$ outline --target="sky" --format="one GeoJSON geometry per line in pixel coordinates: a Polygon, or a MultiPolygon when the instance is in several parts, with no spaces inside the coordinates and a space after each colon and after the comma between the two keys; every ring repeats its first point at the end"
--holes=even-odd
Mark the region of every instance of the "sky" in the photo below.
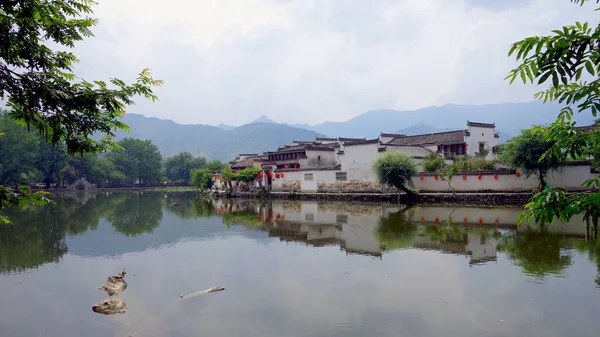
{"type": "Polygon", "coordinates": [[[155,90],[160,100],[152,104],[140,98],[127,112],[173,120],[182,124],[237,125],[248,123],[263,115],[279,122],[316,124],[327,121],[344,121],[370,110],[383,109],[409,110],[447,104],[481,104],[531,101],[538,88],[517,83],[510,85],[504,78],[516,63],[507,54],[511,43],[528,36],[546,34],[552,30],[577,21],[594,21],[592,5],[581,7],[564,0],[221,0],[99,0],[93,15],[100,21],[93,29],[95,37],[78,44],[74,51],[80,60],[76,69],[77,75],[88,80],[116,77],[131,82],[142,68],[150,68],[155,78],[162,79],[165,85],[155,90]]]}

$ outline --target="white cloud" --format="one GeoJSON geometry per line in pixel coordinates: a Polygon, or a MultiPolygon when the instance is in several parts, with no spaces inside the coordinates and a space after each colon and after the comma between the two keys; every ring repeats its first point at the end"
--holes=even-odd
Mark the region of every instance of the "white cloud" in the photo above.
{"type": "Polygon", "coordinates": [[[140,69],[150,67],[155,75],[166,82],[157,92],[161,101],[152,104],[141,101],[128,111],[189,123],[218,124],[243,124],[264,114],[278,121],[316,123],[328,120],[345,120],[368,110],[382,108],[411,109],[448,103],[488,103],[530,101],[535,88],[515,84],[510,87],[504,78],[514,62],[506,56],[510,43],[529,35],[544,34],[561,25],[592,18],[593,13],[589,7],[580,8],[564,0],[507,1],[490,7],[484,0],[398,0],[394,1],[284,0],[103,0],[94,10],[101,23],[95,30],[96,38],[81,44],[76,51],[82,61],[77,71],[86,78],[114,76],[131,80],[140,69]]]}

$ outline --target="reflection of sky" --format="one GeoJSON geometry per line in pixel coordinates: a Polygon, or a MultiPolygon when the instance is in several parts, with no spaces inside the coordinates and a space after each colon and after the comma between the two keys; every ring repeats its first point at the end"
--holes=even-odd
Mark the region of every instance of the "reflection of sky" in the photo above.
{"type": "Polygon", "coordinates": [[[549,277],[541,284],[535,283],[504,259],[482,266],[470,267],[465,256],[441,254],[434,251],[407,250],[391,252],[383,260],[357,255],[340,254],[338,247],[311,248],[300,244],[273,241],[267,244],[237,236],[185,242],[161,249],[128,254],[116,259],[85,258],[67,255],[60,264],[43,266],[36,272],[0,278],[0,302],[12,304],[0,308],[0,335],[25,337],[43,335],[73,336],[301,336],[590,336],[600,328],[593,305],[600,299],[600,293],[591,283],[596,271],[582,256],[568,269],[566,278],[549,277]],[[93,313],[90,306],[106,296],[95,287],[122,267],[126,268],[129,286],[122,296],[129,308],[124,315],[108,317],[93,313]],[[211,286],[224,286],[225,292],[182,300],[177,295],[205,289],[211,286]]]}
{"type": "Polygon", "coordinates": [[[339,246],[315,247],[301,243],[280,241],[264,232],[234,225],[229,230],[218,217],[183,219],[164,211],[161,224],[150,233],[129,237],[116,233],[110,223],[101,219],[97,229],[65,238],[69,253],[57,264],[49,264],[23,274],[0,276],[0,337],[73,336],[161,337],[166,336],[440,336],[595,336],[600,329],[596,307],[600,297],[600,289],[594,288],[597,267],[588,260],[588,255],[572,251],[573,263],[560,277],[549,276],[541,280],[526,275],[500,252],[496,261],[469,267],[470,256],[443,254],[438,251],[410,249],[386,252],[383,259],[341,253],[339,246]],[[128,289],[121,295],[129,307],[124,315],[104,316],[92,312],[91,306],[107,296],[96,287],[122,268],[127,270],[128,289]],[[177,296],[205,289],[212,286],[224,286],[226,291],[183,300],[177,296]]]}

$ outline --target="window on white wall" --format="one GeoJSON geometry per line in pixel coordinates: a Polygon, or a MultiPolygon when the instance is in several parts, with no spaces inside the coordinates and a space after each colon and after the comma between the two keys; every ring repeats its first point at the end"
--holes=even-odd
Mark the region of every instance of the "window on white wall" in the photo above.
{"type": "Polygon", "coordinates": [[[484,151],[485,147],[485,144],[483,143],[479,143],[479,152],[480,152],[484,151]]]}
{"type": "Polygon", "coordinates": [[[313,175],[312,173],[308,173],[304,175],[304,180],[307,181],[313,181],[313,175]]]}

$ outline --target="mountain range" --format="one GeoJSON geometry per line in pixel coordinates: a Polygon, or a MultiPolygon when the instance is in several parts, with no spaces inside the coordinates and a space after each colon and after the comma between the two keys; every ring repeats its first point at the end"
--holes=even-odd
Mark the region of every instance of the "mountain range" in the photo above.
{"type": "MultiPolygon", "coordinates": [[[[478,105],[457,105],[451,104],[408,111],[386,110],[372,110],[344,122],[327,122],[315,125],[278,123],[264,116],[251,123],[240,126],[224,125],[213,126],[198,124],[178,124],[170,120],[146,117],[138,114],[126,114],[124,121],[131,129],[131,133],[118,132],[116,138],[131,137],[153,140],[165,158],[184,151],[210,159],[231,160],[239,153],[259,153],[276,149],[295,140],[313,140],[317,137],[343,137],[376,138],[381,132],[405,134],[409,135],[466,129],[467,120],[480,122],[495,123],[502,143],[518,133],[520,129],[528,128],[535,124],[540,125],[548,124],[554,121],[561,107],[553,102],[544,104],[537,102],[478,105]]],[[[579,125],[589,125],[595,119],[589,114],[575,115],[579,125]]]]}

